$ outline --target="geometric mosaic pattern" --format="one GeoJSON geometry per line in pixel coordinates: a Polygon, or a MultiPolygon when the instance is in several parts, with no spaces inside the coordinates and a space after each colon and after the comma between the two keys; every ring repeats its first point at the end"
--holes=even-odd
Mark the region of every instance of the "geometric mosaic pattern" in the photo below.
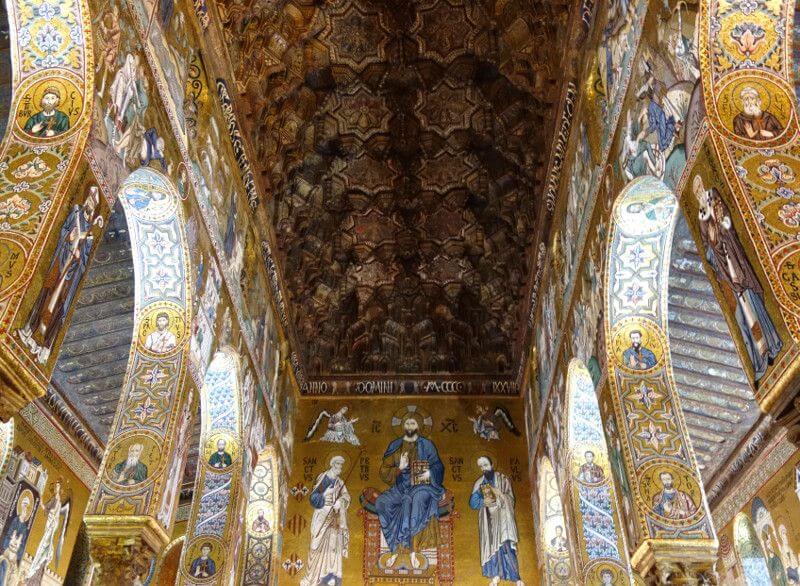
{"type": "Polygon", "coordinates": [[[188,284],[189,257],[184,227],[185,221],[179,195],[167,177],[150,168],[139,168],[129,175],[119,189],[118,198],[125,212],[131,243],[135,278],[133,339],[117,412],[109,433],[109,438],[101,467],[100,479],[91,498],[87,515],[119,514],[120,509],[131,515],[157,517],[163,529],[170,532],[170,515],[158,515],[170,476],[183,472],[174,468],[173,447],[181,422],[188,341],[187,324],[191,323],[191,289],[188,284]]]}
{"type": "Polygon", "coordinates": [[[668,540],[677,547],[684,540],[708,540],[710,547],[716,548],[715,537],[694,456],[673,380],[667,330],[667,307],[670,254],[678,204],[670,189],[661,181],[651,176],[643,176],[629,183],[616,200],[612,212],[612,224],[608,252],[606,315],[606,340],[609,368],[609,379],[625,462],[624,469],[636,503],[627,503],[626,510],[635,511],[636,519],[628,521],[628,539],[630,547],[635,550],[652,538],[668,540]]]}

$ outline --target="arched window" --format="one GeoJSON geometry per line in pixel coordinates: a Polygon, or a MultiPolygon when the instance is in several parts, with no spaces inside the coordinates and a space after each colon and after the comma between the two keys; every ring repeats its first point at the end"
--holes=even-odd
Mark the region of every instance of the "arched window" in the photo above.
{"type": "Polygon", "coordinates": [[[766,560],[754,527],[749,517],[741,511],[734,519],[734,539],[735,549],[742,566],[746,586],[771,586],[772,584],[766,560]]]}
{"type": "Polygon", "coordinates": [[[550,459],[545,456],[540,459],[538,469],[539,476],[538,487],[540,514],[539,542],[540,546],[539,559],[546,585],[573,585],[573,576],[569,537],[564,517],[562,501],[557,479],[550,459]]]}
{"type": "Polygon", "coordinates": [[[582,580],[587,585],[602,584],[604,575],[612,575],[612,583],[623,583],[629,581],[629,570],[623,539],[618,529],[620,525],[616,499],[601,415],[594,386],[589,371],[579,359],[573,358],[569,365],[567,380],[567,415],[568,419],[567,460],[572,506],[577,527],[579,554],[576,558],[580,561],[582,580]]]}
{"type": "Polygon", "coordinates": [[[216,353],[207,370],[201,392],[201,437],[192,508],[187,528],[187,541],[183,549],[178,584],[194,584],[197,579],[212,584],[221,584],[237,574],[239,551],[244,538],[240,525],[248,487],[243,485],[246,477],[244,473],[244,445],[242,433],[241,373],[239,359],[231,348],[224,348],[216,353]]]}
{"type": "Polygon", "coordinates": [[[271,445],[258,455],[258,462],[254,469],[250,487],[246,520],[247,541],[243,585],[248,586],[268,586],[273,584],[273,575],[275,562],[277,530],[279,522],[278,515],[280,504],[278,494],[279,460],[275,450],[271,445]]]}

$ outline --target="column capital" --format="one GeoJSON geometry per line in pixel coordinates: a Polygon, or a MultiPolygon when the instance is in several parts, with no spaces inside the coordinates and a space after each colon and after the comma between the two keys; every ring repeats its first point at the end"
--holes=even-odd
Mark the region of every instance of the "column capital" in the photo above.
{"type": "MultiPolygon", "coordinates": [[[[679,567],[712,568],[717,561],[719,544],[716,539],[681,540],[669,539],[646,539],[638,548],[631,557],[631,567],[642,576],[652,575],[661,576],[663,568],[672,568],[673,573],[679,567]],[[655,566],[656,572],[652,571],[655,566]]],[[[658,581],[654,584],[667,583],[658,581]]]]}
{"type": "Polygon", "coordinates": [[[714,562],[693,561],[689,562],[677,562],[661,561],[656,564],[656,570],[650,574],[647,582],[648,586],[715,586],[719,585],[719,579],[714,567],[714,562]]]}
{"type": "Polygon", "coordinates": [[[116,584],[120,586],[132,585],[137,577],[142,578],[146,576],[154,558],[169,541],[169,538],[154,518],[143,516],[87,515],[84,519],[90,546],[90,554],[95,567],[91,584],[116,584]]]}

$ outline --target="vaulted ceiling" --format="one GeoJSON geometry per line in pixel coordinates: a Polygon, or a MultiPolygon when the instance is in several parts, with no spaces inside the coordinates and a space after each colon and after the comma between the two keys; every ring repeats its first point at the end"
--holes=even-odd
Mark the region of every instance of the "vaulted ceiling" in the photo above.
{"type": "Polygon", "coordinates": [[[525,295],[533,262],[529,250],[535,232],[561,80],[569,0],[338,0],[330,2],[296,1],[219,2],[229,55],[240,95],[237,106],[270,199],[280,266],[289,299],[291,327],[309,377],[442,373],[496,375],[514,371],[520,359],[525,295]]]}

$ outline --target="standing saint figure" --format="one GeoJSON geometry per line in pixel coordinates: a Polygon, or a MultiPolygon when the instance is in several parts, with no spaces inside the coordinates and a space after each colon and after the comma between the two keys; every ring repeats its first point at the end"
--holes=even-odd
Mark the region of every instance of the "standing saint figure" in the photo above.
{"type": "Polygon", "coordinates": [[[65,321],[80,282],[87,266],[89,256],[94,240],[91,230],[94,226],[103,227],[104,220],[97,210],[99,203],[99,188],[91,185],[82,206],[74,205],[62,225],[57,244],[36,301],[25,326],[18,331],[19,336],[41,364],[47,362],[52,347],[65,321]]]}
{"type": "Polygon", "coordinates": [[[52,137],[62,133],[68,130],[70,126],[69,118],[65,113],[57,109],[61,101],[61,95],[59,89],[54,86],[47,86],[42,95],[40,101],[41,110],[29,117],[24,126],[24,131],[31,135],[39,137],[52,137]]]}
{"type": "Polygon", "coordinates": [[[62,503],[62,479],[57,479],[53,486],[53,495],[43,506],[46,515],[44,532],[41,537],[32,561],[26,573],[26,578],[29,584],[41,584],[46,567],[54,560],[56,567],[60,560],[68,523],[69,523],[70,499],[65,499],[62,503]],[[56,544],[56,536],[58,532],[58,540],[56,544]],[[57,531],[61,525],[61,532],[57,531]]]}
{"type": "Polygon", "coordinates": [[[476,462],[483,474],[474,483],[469,502],[471,508],[479,513],[479,536],[483,577],[491,578],[490,585],[495,586],[502,580],[515,582],[517,586],[523,586],[523,582],[520,578],[519,565],[517,553],[518,534],[514,514],[515,499],[510,479],[504,474],[494,470],[491,458],[482,455],[476,462]]]}
{"type": "Polygon", "coordinates": [[[347,512],[351,499],[341,475],[345,461],[344,457],[336,455],[331,458],[328,470],[318,476],[309,498],[314,511],[310,527],[311,539],[305,576],[300,581],[301,586],[342,586],[342,559],[348,557],[349,549],[349,530],[347,520],[347,512]]]}
{"type": "Polygon", "coordinates": [[[384,537],[391,553],[384,565],[389,568],[393,567],[400,553],[410,552],[411,567],[417,569],[424,565],[425,557],[421,552],[425,549],[438,546],[438,503],[445,491],[443,485],[444,467],[434,443],[429,439],[419,434],[420,425],[414,413],[408,413],[403,420],[404,435],[392,441],[386,449],[380,469],[380,477],[390,487],[378,496],[375,505],[384,537]]]}
{"type": "Polygon", "coordinates": [[[674,487],[674,482],[673,475],[669,472],[664,471],[659,474],[659,479],[664,488],[653,496],[653,508],[656,513],[661,516],[670,519],[685,519],[690,517],[696,512],[697,507],[691,496],[685,492],[674,487]]]}
{"type": "Polygon", "coordinates": [[[33,503],[30,491],[24,491],[19,499],[14,516],[5,526],[5,530],[0,541],[0,586],[19,583],[21,578],[19,565],[25,552],[26,545],[33,519],[33,503]]]}
{"type": "Polygon", "coordinates": [[[759,381],[782,348],[782,342],[764,304],[762,287],[733,226],[729,209],[715,188],[706,190],[701,177],[697,174],[693,181],[693,191],[699,205],[698,215],[702,240],[706,250],[706,257],[719,281],[726,284],[736,301],[735,319],[740,330],[754,373],[754,380],[759,381]]]}

